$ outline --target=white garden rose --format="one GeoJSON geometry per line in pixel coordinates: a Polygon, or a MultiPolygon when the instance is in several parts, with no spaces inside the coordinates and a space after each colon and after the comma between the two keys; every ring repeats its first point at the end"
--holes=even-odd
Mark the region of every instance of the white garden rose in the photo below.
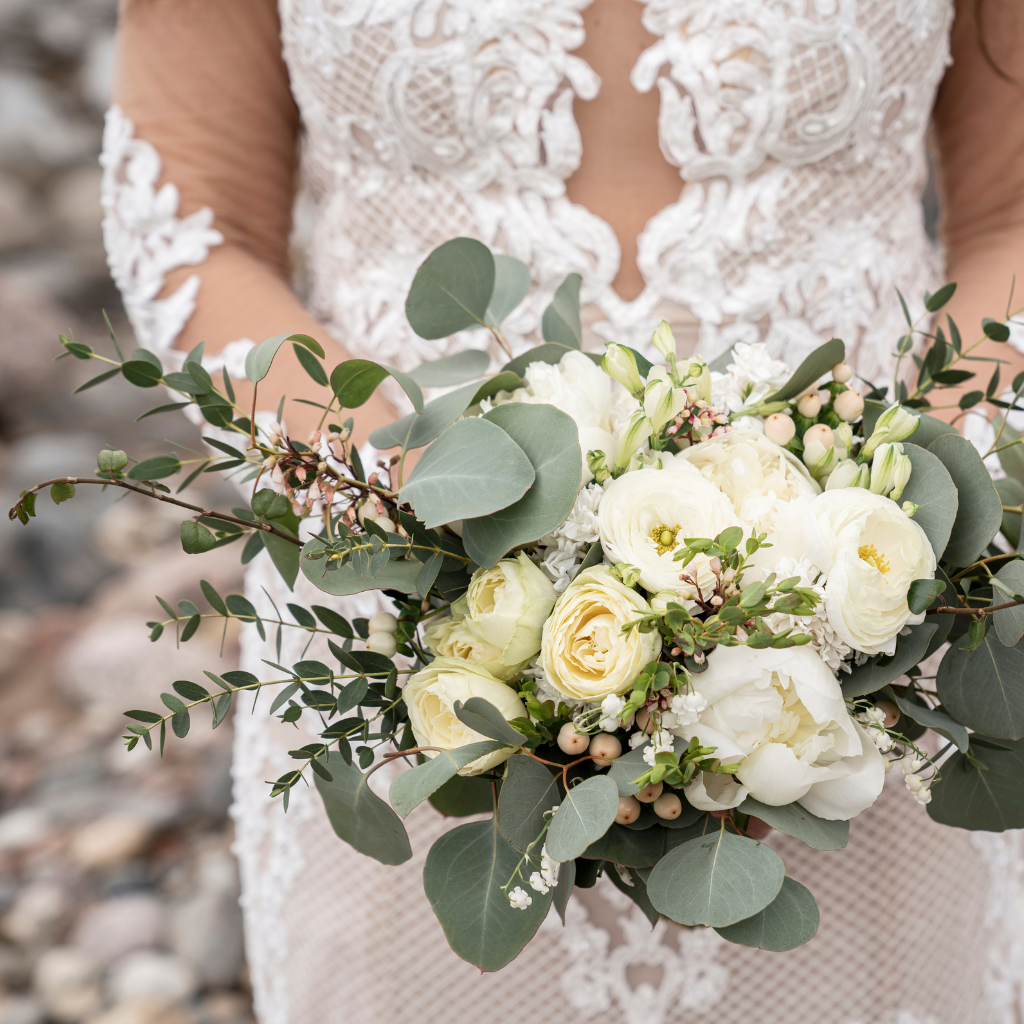
{"type": "Polygon", "coordinates": [[[897,636],[905,625],[922,623],[925,613],[911,614],[907,601],[908,588],[915,579],[935,578],[936,558],[924,530],[893,501],[860,487],[826,491],[808,504],[801,531],[807,558],[828,578],[825,587],[825,613],[836,632],[850,647],[868,654],[894,653],[897,636]]]}
{"type": "Polygon", "coordinates": [[[552,582],[523,551],[515,558],[503,559],[490,569],[479,569],[474,572],[467,592],[455,610],[464,609],[464,625],[481,640],[500,650],[505,665],[517,665],[529,660],[540,651],[542,627],[551,611],[557,595],[552,582]]]}
{"type": "MultiPolygon", "coordinates": [[[[728,497],[707,479],[683,456],[661,453],[662,469],[647,468],[624,474],[607,486],[598,512],[601,540],[606,557],[614,563],[626,563],[640,569],[640,583],[650,593],[669,589],[680,592],[681,563],[673,560],[673,554],[686,537],[713,538],[728,527],[741,525],[728,497]]],[[[684,570],[695,577],[702,589],[713,589],[714,581],[706,556],[698,555],[684,570]]]]}
{"type": "Polygon", "coordinates": [[[541,654],[541,664],[549,685],[574,701],[599,702],[607,695],[626,691],[646,665],[657,658],[662,647],[659,632],[642,633],[636,628],[624,635],[621,627],[651,609],[642,596],[616,579],[606,567],[598,566],[580,573],[560,596],[544,627],[541,654]]]}
{"type": "Polygon", "coordinates": [[[789,503],[799,498],[816,496],[821,489],[801,462],[788,451],[771,441],[763,434],[750,430],[734,430],[701,442],[685,450],[681,455],[700,471],[703,477],[729,497],[741,522],[763,533],[772,533],[787,515],[789,503]]]}
{"type": "MultiPolygon", "coordinates": [[[[526,709],[513,689],[496,679],[481,667],[459,659],[439,657],[409,678],[402,692],[408,711],[410,724],[418,746],[434,746],[446,749],[452,749],[489,739],[462,723],[455,714],[454,706],[457,701],[464,703],[475,696],[491,703],[508,720],[526,716],[526,709]]],[[[466,776],[479,774],[504,762],[514,751],[513,747],[498,750],[472,761],[457,773],[466,776]]],[[[426,757],[435,757],[438,751],[424,751],[426,757]]]]}
{"type": "Polygon", "coordinates": [[[811,813],[832,821],[852,818],[872,804],[881,792],[885,773],[882,755],[847,710],[838,681],[818,656],[806,647],[753,650],[745,646],[719,647],[709,656],[707,669],[699,677],[700,692],[709,703],[695,725],[680,725],[671,731],[687,740],[697,736],[702,746],[716,747],[714,756],[724,763],[740,765],[734,782],[723,782],[706,774],[686,793],[694,805],[706,810],[723,810],[742,802],[741,788],[763,803],[776,806],[798,801],[811,813]]]}
{"type": "Polygon", "coordinates": [[[594,450],[604,451],[607,466],[614,465],[619,453],[619,438],[640,403],[621,387],[586,355],[578,350],[565,353],[557,366],[538,361],[528,364],[524,374],[526,386],[510,393],[502,392],[492,401],[497,405],[512,402],[553,405],[571,417],[577,425],[583,463],[582,487],[594,478],[587,465],[587,452],[594,450]]]}

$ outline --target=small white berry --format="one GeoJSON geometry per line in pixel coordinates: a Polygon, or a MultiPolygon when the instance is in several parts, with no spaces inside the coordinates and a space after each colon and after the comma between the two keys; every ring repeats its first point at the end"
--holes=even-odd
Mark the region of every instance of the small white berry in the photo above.
{"type": "Polygon", "coordinates": [[[679,797],[675,793],[669,792],[664,792],[653,802],[653,809],[656,815],[664,819],[671,820],[679,817],[682,811],[682,803],[679,797]]]}
{"type": "Polygon", "coordinates": [[[803,416],[812,419],[817,417],[821,409],[821,402],[817,394],[806,394],[797,402],[797,411],[803,416]]]}
{"type": "Polygon", "coordinates": [[[396,533],[396,525],[391,519],[386,516],[380,516],[375,519],[376,524],[387,533],[396,533]]]}
{"type": "Polygon", "coordinates": [[[648,783],[636,794],[636,798],[643,803],[654,803],[662,794],[664,786],[662,782],[656,783],[648,783]]]}
{"type": "Polygon", "coordinates": [[[641,806],[638,800],[632,796],[619,797],[618,806],[619,808],[614,821],[620,824],[630,824],[638,819],[640,814],[641,806]]]}
{"type": "Polygon", "coordinates": [[[604,732],[593,737],[589,746],[589,753],[594,756],[596,765],[604,767],[610,766],[612,760],[622,755],[622,742],[615,736],[604,732]]]}
{"type": "Polygon", "coordinates": [[[835,365],[832,369],[832,377],[835,382],[841,384],[845,384],[853,377],[853,370],[848,364],[842,362],[835,365]]]}
{"type": "Polygon", "coordinates": [[[796,428],[792,418],[782,413],[775,413],[767,418],[764,425],[765,436],[771,441],[782,447],[794,438],[796,428]]]}
{"type": "Polygon", "coordinates": [[[384,611],[380,611],[370,618],[368,625],[369,634],[382,633],[389,633],[394,634],[398,627],[398,619],[392,614],[384,611]]]}
{"type": "Polygon", "coordinates": [[[382,655],[388,658],[393,657],[397,651],[397,643],[393,634],[388,632],[377,632],[370,635],[366,641],[366,648],[371,651],[382,655]]]}
{"type": "Polygon", "coordinates": [[[581,754],[587,750],[590,742],[589,735],[577,732],[575,725],[569,721],[561,727],[557,739],[557,744],[564,753],[572,755],[581,754]]]}
{"type": "Polygon", "coordinates": [[[845,422],[853,422],[863,414],[865,404],[863,398],[857,391],[847,390],[836,397],[833,404],[834,411],[839,418],[845,422]]]}

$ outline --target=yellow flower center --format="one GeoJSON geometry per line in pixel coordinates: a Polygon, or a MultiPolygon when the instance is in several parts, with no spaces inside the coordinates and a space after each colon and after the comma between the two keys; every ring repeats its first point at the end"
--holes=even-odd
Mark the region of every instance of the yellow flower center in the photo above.
{"type": "Polygon", "coordinates": [[[672,527],[662,524],[653,528],[650,534],[650,537],[657,547],[657,554],[661,556],[675,549],[676,545],[676,536],[681,528],[679,523],[672,527]]]}
{"type": "Polygon", "coordinates": [[[861,559],[874,565],[880,573],[884,574],[888,572],[890,568],[889,564],[884,555],[881,555],[873,544],[870,544],[859,547],[858,554],[861,559]]]}

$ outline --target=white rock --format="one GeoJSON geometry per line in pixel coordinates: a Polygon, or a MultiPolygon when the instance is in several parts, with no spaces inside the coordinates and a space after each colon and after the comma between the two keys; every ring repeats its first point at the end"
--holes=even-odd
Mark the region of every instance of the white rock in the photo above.
{"type": "Polygon", "coordinates": [[[0,1024],[44,1024],[45,1012],[41,1004],[35,999],[29,996],[13,995],[0,997],[0,1024]]]}
{"type": "Polygon", "coordinates": [[[20,161],[39,161],[46,164],[63,164],[85,157],[96,143],[92,127],[72,122],[67,118],[43,81],[18,71],[0,72],[0,150],[9,164],[20,161]]]}
{"type": "Polygon", "coordinates": [[[12,810],[0,817],[0,850],[16,850],[32,846],[46,838],[50,831],[49,817],[43,809],[34,807],[26,807],[12,810]]]}
{"type": "Polygon", "coordinates": [[[72,838],[69,847],[69,854],[75,862],[85,869],[97,869],[109,867],[128,861],[140,853],[148,840],[150,833],[149,823],[139,818],[121,814],[110,814],[95,820],[82,827],[72,838]]]}
{"type": "Polygon", "coordinates": [[[132,951],[160,944],[166,931],[166,910],[156,897],[139,894],[110,899],[85,907],[71,933],[71,943],[87,950],[99,961],[105,965],[132,951]]]}
{"type": "Polygon", "coordinates": [[[164,998],[170,1002],[185,1000],[194,995],[198,988],[198,979],[192,966],[180,957],[170,954],[148,951],[137,951],[128,954],[114,965],[110,973],[108,984],[109,993],[115,1003],[126,1002],[131,1000],[164,998]]]}
{"type": "Polygon", "coordinates": [[[55,946],[45,951],[37,961],[34,973],[34,986],[41,1001],[50,1016],[63,1024],[70,1024],[97,1010],[101,1004],[101,991],[98,983],[99,967],[95,959],[84,950],[69,946],[55,946]]]}

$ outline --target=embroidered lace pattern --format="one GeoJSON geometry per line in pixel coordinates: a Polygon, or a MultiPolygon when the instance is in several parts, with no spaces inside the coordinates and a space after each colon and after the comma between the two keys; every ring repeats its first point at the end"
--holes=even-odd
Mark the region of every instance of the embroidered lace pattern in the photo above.
{"type": "MultiPolygon", "coordinates": [[[[582,40],[581,0],[280,0],[284,49],[305,128],[303,176],[315,214],[309,255],[313,310],[350,350],[407,368],[446,349],[411,335],[402,310],[414,269],[432,247],[456,234],[472,235],[528,262],[541,292],[505,323],[516,349],[534,341],[541,308],[566,272],[584,274],[585,318],[595,336],[644,347],[657,320],[701,326],[694,338],[709,359],[736,341],[765,341],[792,365],[826,336],[845,337],[864,377],[884,375],[901,322],[894,287],[912,300],[939,280],[939,261],[922,228],[919,199],[925,176],[923,136],[945,62],[952,0],[645,0],[642,17],[656,40],[635,65],[634,87],[661,94],[661,149],[681,173],[679,200],[652,218],[640,238],[638,263],[647,285],[636,301],[623,301],[612,288],[621,253],[607,223],[566,199],[564,184],[583,158],[572,99],[593,97],[601,83],[573,51],[582,40]]],[[[423,804],[408,819],[414,859],[400,868],[384,868],[338,842],[312,791],[298,791],[286,816],[264,783],[288,770],[295,736],[267,714],[267,699],[237,716],[234,811],[246,909],[248,953],[261,1024],[461,1023],[498,1015],[504,1024],[546,1024],[580,1013],[594,1024],[683,1024],[709,1013],[721,1024],[900,1024],[1012,1024],[1022,1002],[1020,835],[981,836],[941,829],[896,785],[854,823],[847,850],[821,854],[777,833],[770,838],[793,874],[818,896],[823,924],[812,944],[782,956],[727,944],[711,930],[649,924],[609,881],[573,895],[564,929],[553,916],[509,969],[485,977],[450,953],[422,892],[419,868],[434,838],[453,824],[423,804]],[[380,973],[380,951],[396,952],[400,983],[380,973]]],[[[104,147],[104,230],[112,269],[141,342],[164,353],[195,308],[197,276],[159,300],[167,270],[200,263],[221,239],[208,209],[180,219],[174,185],[158,186],[160,158],[116,108],[109,115],[104,147]]],[[[250,571],[246,593],[261,611],[289,597],[260,555],[250,571]]],[[[373,613],[376,595],[331,602],[300,579],[300,596],[358,616],[373,613]]],[[[260,675],[277,655],[246,631],[243,666],[260,675]]],[[[302,636],[285,640],[284,663],[302,656],[302,636]]],[[[447,343],[449,350],[483,343],[469,334],[447,343]]],[[[375,772],[373,786],[384,796],[390,768],[375,772]]]]}

